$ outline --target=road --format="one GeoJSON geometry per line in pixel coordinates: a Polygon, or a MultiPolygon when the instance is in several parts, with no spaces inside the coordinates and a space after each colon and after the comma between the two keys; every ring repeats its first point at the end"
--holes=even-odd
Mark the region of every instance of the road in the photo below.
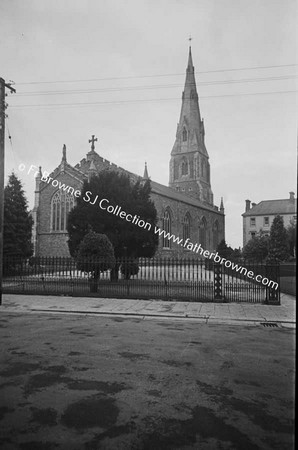
{"type": "Polygon", "coordinates": [[[168,319],[140,319],[57,313],[30,313],[14,314],[2,311],[0,319],[1,330],[0,415],[1,449],[42,450],[93,450],[97,449],[126,450],[192,449],[209,450],[240,449],[247,450],[293,449],[294,330],[289,328],[201,323],[168,319]]]}

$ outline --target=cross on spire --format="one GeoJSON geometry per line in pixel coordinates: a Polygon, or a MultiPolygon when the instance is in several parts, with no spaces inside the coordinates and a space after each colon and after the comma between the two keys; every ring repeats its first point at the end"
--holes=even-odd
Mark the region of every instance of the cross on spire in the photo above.
{"type": "Polygon", "coordinates": [[[93,134],[91,139],[89,139],[89,143],[91,143],[91,151],[94,151],[95,150],[95,146],[94,143],[99,140],[96,138],[95,139],[95,134],[94,136],[93,134]]]}

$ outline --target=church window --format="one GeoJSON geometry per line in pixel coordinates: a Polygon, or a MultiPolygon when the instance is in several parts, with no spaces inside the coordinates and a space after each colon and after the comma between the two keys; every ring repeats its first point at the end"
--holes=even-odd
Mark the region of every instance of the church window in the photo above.
{"type": "Polygon", "coordinates": [[[51,227],[52,231],[66,231],[67,227],[67,220],[68,214],[74,206],[74,197],[68,193],[59,191],[58,190],[54,195],[52,199],[51,212],[51,227]]]}
{"type": "Polygon", "coordinates": [[[181,167],[181,174],[183,175],[187,175],[188,173],[188,163],[186,159],[183,159],[181,167]]]}
{"type": "Polygon", "coordinates": [[[186,241],[188,239],[190,239],[190,218],[189,214],[186,214],[183,221],[183,240],[186,241]]]}
{"type": "Polygon", "coordinates": [[[193,161],[190,161],[190,177],[193,178],[194,176],[194,166],[193,161]]]}
{"type": "MultiPolygon", "coordinates": [[[[169,233],[171,236],[171,218],[170,213],[167,209],[164,214],[163,221],[163,229],[165,232],[165,234],[169,233]]],[[[171,242],[168,238],[168,237],[163,236],[163,248],[171,248],[171,242]]]]}
{"type": "Polygon", "coordinates": [[[178,169],[178,165],[176,161],[174,161],[174,180],[177,180],[179,177],[178,169]]]}
{"type": "Polygon", "coordinates": [[[187,140],[187,131],[185,127],[183,127],[182,138],[183,142],[186,142],[187,140]]]}
{"type": "Polygon", "coordinates": [[[218,221],[215,221],[213,225],[213,249],[216,250],[218,246],[219,242],[219,228],[218,221]]]}
{"type": "Polygon", "coordinates": [[[207,226],[206,219],[203,217],[200,223],[199,232],[199,241],[201,245],[204,249],[206,249],[207,239],[207,226]]]}

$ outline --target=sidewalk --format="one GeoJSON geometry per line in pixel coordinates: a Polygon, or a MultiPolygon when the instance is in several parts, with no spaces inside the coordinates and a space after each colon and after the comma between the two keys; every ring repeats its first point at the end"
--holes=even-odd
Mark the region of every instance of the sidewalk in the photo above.
{"type": "Polygon", "coordinates": [[[143,318],[155,318],[159,317],[217,323],[249,323],[272,322],[287,326],[294,327],[296,319],[295,309],[296,305],[296,298],[286,294],[281,294],[281,306],[276,306],[248,303],[204,303],[148,300],[116,299],[79,297],[52,296],[3,294],[0,310],[9,313],[68,313],[100,315],[113,315],[143,318]]]}

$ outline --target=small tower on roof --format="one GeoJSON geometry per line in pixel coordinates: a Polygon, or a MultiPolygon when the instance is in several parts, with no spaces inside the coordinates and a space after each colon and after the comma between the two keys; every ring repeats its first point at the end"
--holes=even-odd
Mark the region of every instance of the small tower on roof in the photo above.
{"type": "Polygon", "coordinates": [[[223,197],[221,197],[220,210],[223,214],[224,212],[224,208],[223,197]]]}
{"type": "Polygon", "coordinates": [[[97,174],[97,170],[93,160],[92,158],[91,161],[88,171],[88,179],[89,183],[90,181],[92,177],[92,176],[96,176],[97,174]]]}
{"type": "Polygon", "coordinates": [[[149,179],[148,171],[147,166],[147,162],[145,162],[144,174],[143,177],[145,180],[149,179]]]}

